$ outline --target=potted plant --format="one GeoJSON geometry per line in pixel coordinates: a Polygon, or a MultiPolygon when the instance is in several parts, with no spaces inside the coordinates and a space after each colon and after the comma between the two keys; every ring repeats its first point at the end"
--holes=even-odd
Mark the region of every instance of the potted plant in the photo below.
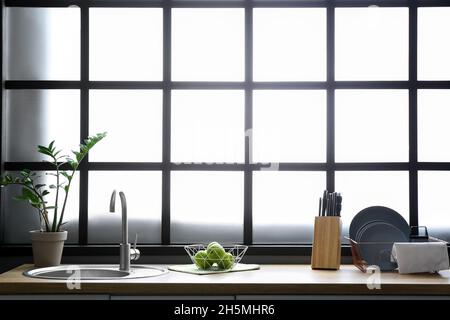
{"type": "Polygon", "coordinates": [[[8,174],[0,178],[0,186],[18,185],[22,187],[20,195],[14,198],[17,200],[26,202],[37,210],[40,221],[40,229],[36,230],[30,231],[32,243],[34,265],[39,267],[60,265],[64,242],[67,238],[67,231],[63,230],[64,223],[64,215],[71,185],[75,174],[80,164],[84,158],[93,147],[106,136],[106,133],[100,133],[89,137],[80,145],[79,151],[72,151],[73,156],[63,155],[61,150],[57,150],[53,141],[47,146],[38,145],[37,151],[51,159],[47,162],[53,166],[54,172],[45,174],[55,176],[56,184],[46,184],[39,181],[42,177],[35,172],[27,169],[23,170],[16,176],[8,174]],[[46,200],[54,192],[54,202],[50,203],[46,200]]]}

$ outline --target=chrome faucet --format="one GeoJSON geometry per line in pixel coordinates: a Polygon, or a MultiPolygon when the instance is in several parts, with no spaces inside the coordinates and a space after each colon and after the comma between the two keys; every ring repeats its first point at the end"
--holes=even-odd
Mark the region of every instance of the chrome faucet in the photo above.
{"type": "MultiPolygon", "coordinates": [[[[122,242],[120,245],[120,270],[123,271],[129,272],[130,268],[130,261],[139,259],[140,253],[138,249],[136,249],[137,241],[137,235],[136,233],[135,243],[132,249],[131,246],[128,242],[128,230],[127,207],[126,198],[124,193],[120,190],[119,194],[121,202],[122,218],[122,242]]],[[[110,204],[110,212],[115,212],[116,189],[114,190],[111,197],[110,204]]]]}

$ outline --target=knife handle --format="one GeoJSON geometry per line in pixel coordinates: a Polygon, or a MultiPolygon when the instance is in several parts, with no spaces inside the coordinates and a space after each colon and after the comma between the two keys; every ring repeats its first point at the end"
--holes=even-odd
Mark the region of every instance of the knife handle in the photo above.
{"type": "Polygon", "coordinates": [[[318,216],[322,216],[322,198],[319,198],[319,212],[318,216]]]}
{"type": "Polygon", "coordinates": [[[322,203],[322,216],[326,216],[327,210],[327,201],[328,193],[326,189],[323,194],[322,203]]]}

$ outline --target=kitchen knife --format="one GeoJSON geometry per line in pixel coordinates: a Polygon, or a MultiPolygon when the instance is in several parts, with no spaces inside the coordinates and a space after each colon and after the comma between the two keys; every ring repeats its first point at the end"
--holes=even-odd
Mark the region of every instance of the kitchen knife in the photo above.
{"type": "Polygon", "coordinates": [[[319,198],[319,212],[318,216],[321,216],[322,214],[322,198],[319,198]]]}
{"type": "Polygon", "coordinates": [[[333,193],[332,200],[332,216],[335,216],[336,214],[336,193],[333,193]]]}
{"type": "Polygon", "coordinates": [[[331,194],[331,203],[330,207],[331,207],[330,211],[330,215],[333,216],[335,216],[335,203],[336,205],[335,198],[336,194],[334,192],[332,193],[331,194]]]}
{"type": "Polygon", "coordinates": [[[327,194],[328,194],[326,190],[325,190],[323,194],[322,203],[323,201],[322,206],[322,216],[326,216],[327,200],[327,194]]]}
{"type": "Polygon", "coordinates": [[[327,195],[327,216],[331,216],[331,195],[329,192],[327,195]]]}
{"type": "Polygon", "coordinates": [[[341,217],[340,216],[340,214],[342,207],[342,197],[340,193],[338,193],[337,196],[337,204],[336,208],[337,212],[337,216],[341,217]]]}

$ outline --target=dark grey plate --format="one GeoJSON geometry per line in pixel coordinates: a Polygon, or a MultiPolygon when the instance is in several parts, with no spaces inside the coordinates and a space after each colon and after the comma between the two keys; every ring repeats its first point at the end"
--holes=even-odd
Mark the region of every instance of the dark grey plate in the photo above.
{"type": "Polygon", "coordinates": [[[409,240],[409,236],[405,236],[402,230],[389,223],[383,222],[374,222],[365,227],[361,233],[359,239],[359,245],[361,256],[369,265],[378,265],[381,271],[388,271],[395,270],[397,264],[391,261],[391,255],[392,247],[394,242],[405,242],[409,240]]]}
{"type": "Polygon", "coordinates": [[[357,242],[359,242],[361,236],[365,230],[366,229],[371,225],[378,222],[384,222],[380,220],[374,220],[365,224],[360,228],[359,229],[356,235],[354,240],[357,242]]]}
{"type": "Polygon", "coordinates": [[[390,224],[396,227],[404,233],[405,237],[409,238],[410,232],[410,228],[406,220],[398,213],[392,209],[386,207],[380,206],[373,206],[362,210],[354,217],[350,225],[349,232],[350,238],[356,241],[356,237],[358,230],[367,224],[371,222],[376,220],[385,222],[390,224]]]}

